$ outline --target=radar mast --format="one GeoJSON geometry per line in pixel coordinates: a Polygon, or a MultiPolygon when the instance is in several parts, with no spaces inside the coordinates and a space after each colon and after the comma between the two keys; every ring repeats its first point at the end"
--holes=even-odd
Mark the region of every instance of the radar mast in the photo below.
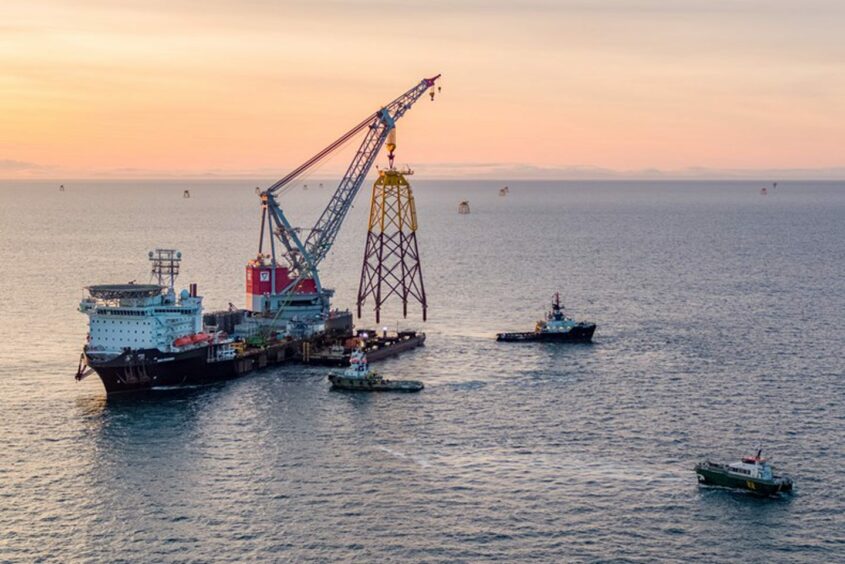
{"type": "Polygon", "coordinates": [[[174,249],[155,249],[155,251],[150,251],[148,255],[152,265],[151,272],[151,276],[156,279],[159,285],[167,287],[174,292],[175,280],[178,275],[182,256],[180,252],[174,249]]]}

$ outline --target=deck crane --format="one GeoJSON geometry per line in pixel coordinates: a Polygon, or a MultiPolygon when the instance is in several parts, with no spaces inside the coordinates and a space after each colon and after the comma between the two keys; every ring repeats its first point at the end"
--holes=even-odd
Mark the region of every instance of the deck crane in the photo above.
{"type": "Polygon", "coordinates": [[[351,205],[375,159],[395,124],[427,90],[433,93],[439,75],[423,80],[394,100],[366,118],[335,141],[259,194],[262,209],[258,257],[248,263],[246,276],[248,308],[255,313],[278,321],[323,316],[327,313],[332,292],[321,287],[318,271],[319,265],[329,252],[351,205]],[[366,134],[331,199],[314,226],[303,240],[299,229],[292,227],[277,200],[280,191],[325,159],[358,134],[366,130],[366,134]],[[265,238],[269,243],[270,254],[265,254],[265,238]]]}

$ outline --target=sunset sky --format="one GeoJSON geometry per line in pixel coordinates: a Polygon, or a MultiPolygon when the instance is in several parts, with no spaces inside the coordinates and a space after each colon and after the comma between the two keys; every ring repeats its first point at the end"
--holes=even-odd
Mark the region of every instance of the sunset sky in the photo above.
{"type": "MultiPolygon", "coordinates": [[[[0,4],[0,177],[277,176],[300,163],[370,113],[427,76],[443,72],[443,92],[433,103],[423,98],[399,124],[399,158],[434,176],[562,177],[611,171],[636,176],[644,170],[685,171],[701,167],[718,171],[803,169],[823,177],[845,170],[845,4],[840,0],[472,0],[324,1],[246,0],[6,0],[0,4]]],[[[326,166],[327,175],[345,166],[340,157],[326,166]]]]}

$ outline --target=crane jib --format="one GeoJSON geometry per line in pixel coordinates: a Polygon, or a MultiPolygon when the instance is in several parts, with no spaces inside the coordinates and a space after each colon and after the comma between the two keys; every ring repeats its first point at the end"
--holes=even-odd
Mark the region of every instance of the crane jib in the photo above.
{"type": "Polygon", "coordinates": [[[440,75],[430,78],[426,78],[385,106],[369,116],[332,143],[262,192],[262,231],[259,243],[259,255],[262,251],[266,225],[270,240],[273,265],[277,263],[276,251],[281,251],[297,280],[307,277],[313,278],[319,294],[321,288],[317,268],[330,250],[355,197],[394,125],[428,89],[432,87],[440,75]],[[304,243],[286,218],[275,197],[279,190],[299,177],[342,146],[354,136],[365,130],[365,135],[337,188],[304,243]],[[281,249],[275,248],[274,239],[280,242],[281,249]],[[271,216],[265,225],[265,214],[271,216]]]}
{"type": "Polygon", "coordinates": [[[330,202],[323,212],[308,237],[305,246],[311,257],[315,266],[325,257],[332,245],[345,215],[371,167],[389,132],[395,125],[395,121],[402,117],[405,113],[434,83],[439,76],[429,79],[423,79],[419,84],[402,95],[376,113],[377,119],[365,137],[330,202]]]}
{"type": "Polygon", "coordinates": [[[429,87],[433,86],[435,82],[442,75],[438,74],[434,77],[424,79],[416,86],[400,96],[378,111],[373,113],[343,135],[284,177],[266,189],[266,192],[272,194],[299,177],[343,145],[352,137],[381,117],[380,114],[386,110],[386,114],[392,122],[390,128],[394,126],[395,120],[402,116],[410,106],[405,103],[413,104],[429,87]],[[396,111],[401,112],[396,116],[396,111]],[[413,100],[407,100],[412,96],[413,100]],[[393,115],[390,114],[393,109],[393,115]]]}

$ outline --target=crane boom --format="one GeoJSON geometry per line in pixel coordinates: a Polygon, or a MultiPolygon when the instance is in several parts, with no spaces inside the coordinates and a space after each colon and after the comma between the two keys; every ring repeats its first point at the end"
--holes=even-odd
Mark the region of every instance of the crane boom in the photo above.
{"type": "Polygon", "coordinates": [[[264,231],[264,215],[269,215],[268,227],[271,232],[270,241],[274,263],[276,251],[273,236],[281,243],[280,253],[284,256],[293,271],[313,275],[317,267],[330,250],[348,211],[388,134],[395,124],[428,89],[433,86],[440,75],[423,80],[384,107],[369,116],[332,143],[265,190],[261,195],[263,209],[261,238],[259,244],[259,252],[263,251],[264,231]],[[284,187],[316,165],[364,129],[368,129],[363,140],[327,206],[323,211],[304,243],[300,239],[297,232],[291,228],[274,196],[284,187]]]}
{"type": "Polygon", "coordinates": [[[326,207],[306,240],[305,246],[315,266],[321,262],[331,248],[354,198],[357,194],[379,151],[387,138],[389,131],[395,127],[395,122],[433,85],[440,75],[425,79],[369,118],[369,130],[366,135],[327,207],[326,207]]]}
{"type": "Polygon", "coordinates": [[[247,293],[253,296],[252,310],[267,314],[276,311],[276,317],[283,309],[295,307],[291,304],[294,294],[312,286],[320,302],[327,308],[328,302],[321,286],[317,268],[331,249],[345,217],[377,155],[395,124],[429,88],[433,87],[440,74],[431,78],[426,78],[394,100],[369,116],[336,140],[261,193],[262,211],[258,259],[248,266],[248,272],[266,277],[269,292],[251,290],[247,293]],[[332,197],[304,242],[299,234],[299,229],[293,227],[286,217],[276,198],[279,191],[319,163],[356,135],[365,130],[364,138],[332,197]],[[271,254],[263,255],[265,234],[268,236],[271,254]],[[284,258],[283,266],[279,265],[277,258],[284,258]]]}

